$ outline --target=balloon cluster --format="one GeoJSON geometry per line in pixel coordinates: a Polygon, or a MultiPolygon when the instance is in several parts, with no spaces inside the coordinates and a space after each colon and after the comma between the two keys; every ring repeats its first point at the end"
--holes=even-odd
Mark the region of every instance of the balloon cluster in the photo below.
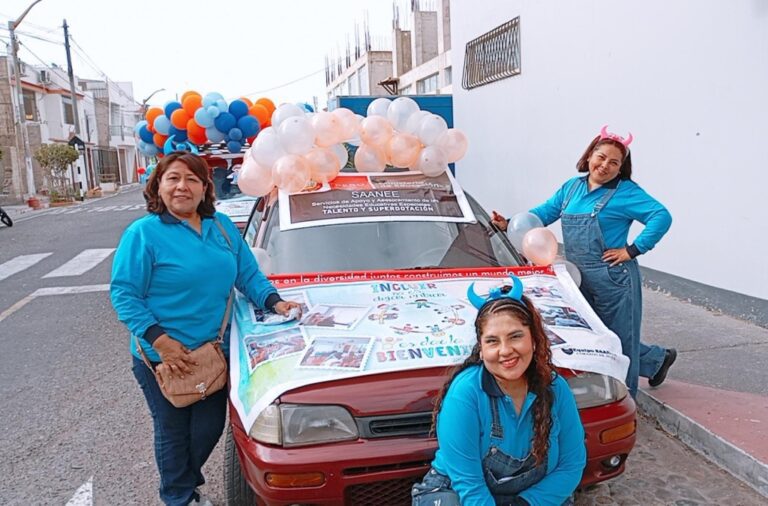
{"type": "Polygon", "coordinates": [[[261,196],[270,192],[275,186],[290,193],[300,191],[314,183],[323,184],[334,179],[347,164],[349,155],[344,143],[358,147],[354,156],[354,166],[360,172],[382,172],[387,165],[419,171],[430,177],[437,177],[448,169],[448,164],[461,159],[466,152],[468,144],[465,134],[456,129],[449,129],[443,118],[420,109],[415,101],[407,97],[401,97],[394,100],[379,98],[371,102],[364,117],[355,114],[349,109],[341,108],[328,112],[308,113],[306,109],[293,104],[284,104],[278,107],[271,116],[271,126],[262,130],[245,157],[237,179],[240,190],[252,196],[261,196]]]}
{"type": "Polygon", "coordinates": [[[208,142],[215,143],[225,142],[230,153],[239,153],[246,141],[252,144],[260,130],[269,126],[271,116],[275,109],[273,102],[266,98],[261,98],[253,102],[243,97],[227,103],[222,95],[215,92],[209,93],[204,96],[194,91],[187,91],[182,96],[180,101],[168,101],[163,108],[151,107],[147,112],[144,120],[138,122],[134,130],[139,139],[138,147],[141,153],[147,156],[162,155],[168,141],[174,149],[176,143],[185,142],[197,145],[202,145],[208,142]]]}

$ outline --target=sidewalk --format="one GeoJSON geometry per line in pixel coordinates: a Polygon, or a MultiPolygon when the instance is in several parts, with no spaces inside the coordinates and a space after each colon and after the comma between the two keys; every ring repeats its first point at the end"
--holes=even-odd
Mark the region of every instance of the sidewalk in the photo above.
{"type": "Polygon", "coordinates": [[[638,399],[639,409],[658,422],[663,429],[676,436],[690,447],[746,483],[768,498],[768,330],[670,297],[644,288],[643,342],[677,348],[678,357],[663,385],[656,389],[649,388],[646,381],[642,381],[638,399]]]}
{"type": "MultiPolygon", "coordinates": [[[[51,209],[48,204],[41,199],[41,207],[38,209],[34,209],[25,204],[11,205],[2,205],[3,210],[9,215],[14,222],[18,220],[45,214],[51,209]]],[[[85,205],[89,203],[112,197],[124,192],[139,189],[140,183],[130,183],[119,187],[117,191],[113,193],[105,194],[100,197],[89,198],[83,201],[76,201],[70,205],[75,206],[85,205]]]]}

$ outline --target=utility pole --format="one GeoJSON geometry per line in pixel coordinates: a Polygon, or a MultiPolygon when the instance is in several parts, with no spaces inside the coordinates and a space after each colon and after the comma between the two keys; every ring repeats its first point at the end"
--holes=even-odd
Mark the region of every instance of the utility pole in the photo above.
{"type": "Polygon", "coordinates": [[[65,46],[67,62],[67,69],[70,87],[70,91],[72,100],[73,116],[75,127],[75,132],[79,137],[80,131],[80,124],[77,103],[77,98],[73,70],[71,60],[68,27],[66,20],[64,18],[63,25],[65,46]]]}
{"type": "Polygon", "coordinates": [[[24,149],[24,158],[26,171],[27,187],[27,191],[30,197],[35,196],[36,192],[29,139],[26,123],[26,115],[24,105],[23,92],[22,88],[20,63],[18,57],[18,39],[15,33],[15,30],[32,7],[42,0],[36,0],[14,21],[8,21],[8,28],[10,33],[11,45],[11,54],[13,63],[17,96],[18,116],[18,122],[24,149]]]}

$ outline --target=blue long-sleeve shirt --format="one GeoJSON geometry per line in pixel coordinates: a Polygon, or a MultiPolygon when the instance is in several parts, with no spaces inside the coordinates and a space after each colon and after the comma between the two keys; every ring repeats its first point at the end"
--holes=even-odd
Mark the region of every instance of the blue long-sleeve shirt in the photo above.
{"type": "MultiPolygon", "coordinates": [[[[150,344],[164,332],[192,350],[217,337],[225,311],[232,284],[260,308],[270,306],[280,299],[275,288],[259,269],[256,261],[235,226],[227,216],[217,212],[216,218],[224,228],[232,244],[231,248],[212,217],[203,218],[201,225],[201,233],[169,214],[150,214],[137,220],[125,230],[116,252],[112,268],[111,300],[118,317],[128,328],[133,336],[138,336],[149,361],[160,362],[160,357],[150,344]]],[[[140,359],[132,338],[131,352],[140,359]]],[[[224,350],[228,344],[225,338],[224,350]]]]}
{"type": "MultiPolygon", "coordinates": [[[[638,221],[646,226],[635,239],[628,249],[633,257],[651,250],[670,228],[672,219],[667,209],[632,180],[623,180],[612,198],[597,216],[607,249],[622,248],[628,245],[628,232],[633,221],[638,221]]],[[[608,190],[615,187],[619,181],[618,177],[590,192],[584,175],[568,180],[551,198],[541,205],[529,211],[538,216],[546,226],[559,219],[563,202],[573,185],[578,185],[564,212],[568,214],[587,214],[592,212],[595,206],[608,190]]]]}
{"type": "MultiPolygon", "coordinates": [[[[438,417],[437,429],[438,449],[432,465],[436,471],[449,477],[452,489],[458,493],[463,506],[494,506],[495,502],[485,482],[482,466],[482,461],[489,451],[491,440],[491,397],[499,397],[499,414],[504,431],[504,439],[499,449],[512,457],[523,459],[531,452],[533,434],[533,412],[532,405],[537,396],[529,392],[518,417],[511,398],[503,393],[491,375],[482,365],[469,367],[454,378],[444,399],[438,417]]],[[[575,401],[566,381],[558,375],[551,386],[554,396],[549,452],[547,458],[547,473],[542,480],[519,494],[530,504],[559,506],[573,493],[581,479],[586,462],[586,449],[584,443],[584,432],[575,401]]]]}

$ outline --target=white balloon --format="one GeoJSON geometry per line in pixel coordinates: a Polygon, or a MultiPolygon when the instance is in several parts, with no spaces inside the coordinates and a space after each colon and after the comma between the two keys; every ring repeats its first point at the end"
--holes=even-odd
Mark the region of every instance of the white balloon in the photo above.
{"type": "Polygon", "coordinates": [[[418,136],[423,144],[426,146],[430,146],[438,139],[440,135],[447,131],[448,127],[446,122],[442,117],[432,114],[423,119],[419,125],[418,136]]]}
{"type": "Polygon", "coordinates": [[[278,128],[278,136],[283,147],[287,153],[293,154],[302,155],[310,151],[314,145],[315,133],[310,121],[302,116],[293,116],[285,119],[278,128]]]}
{"type": "Polygon", "coordinates": [[[260,165],[271,168],[278,159],[287,154],[281,143],[278,135],[276,131],[273,127],[268,127],[260,132],[255,141],[251,151],[251,157],[260,165]]]}
{"type": "Polygon", "coordinates": [[[387,118],[395,129],[399,131],[404,131],[411,116],[420,111],[418,104],[413,99],[406,97],[400,97],[391,102],[387,112],[387,118]]]}
{"type": "Polygon", "coordinates": [[[506,233],[510,241],[519,252],[522,252],[523,238],[528,231],[535,228],[544,227],[543,223],[537,215],[527,212],[520,212],[512,216],[508,221],[506,233]]]}
{"type": "Polygon", "coordinates": [[[290,117],[305,117],[305,110],[294,104],[285,103],[276,108],[271,117],[271,124],[276,130],[284,120],[290,117]]]}
{"type": "Polygon", "coordinates": [[[330,147],[330,148],[339,160],[340,165],[340,169],[343,169],[346,165],[349,158],[349,154],[346,148],[343,144],[336,144],[330,147]]]}
{"type": "Polygon", "coordinates": [[[392,101],[389,99],[381,97],[374,100],[370,103],[367,109],[367,117],[378,115],[387,118],[388,110],[392,101]]]}
{"type": "Polygon", "coordinates": [[[418,158],[416,169],[428,177],[436,177],[445,172],[448,168],[448,164],[445,153],[440,148],[433,146],[428,146],[423,148],[418,158]]]}
{"type": "Polygon", "coordinates": [[[407,122],[405,127],[404,132],[418,136],[418,132],[420,128],[421,123],[425,117],[432,115],[427,111],[418,111],[410,116],[407,122]]]}

